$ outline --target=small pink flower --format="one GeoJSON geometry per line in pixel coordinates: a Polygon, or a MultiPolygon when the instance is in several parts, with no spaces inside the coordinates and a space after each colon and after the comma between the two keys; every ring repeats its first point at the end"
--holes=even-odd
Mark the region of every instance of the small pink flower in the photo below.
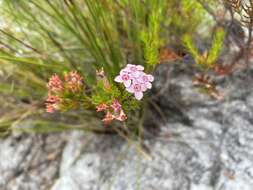
{"type": "Polygon", "coordinates": [[[107,111],[105,118],[101,121],[105,122],[103,123],[107,125],[111,123],[114,119],[114,115],[109,111],[107,111]]]}
{"type": "Polygon", "coordinates": [[[102,121],[107,125],[111,123],[112,121],[117,120],[122,122],[126,120],[127,118],[127,117],[123,110],[121,105],[116,98],[110,106],[105,105],[107,104],[102,103],[97,106],[97,111],[104,111],[107,113],[102,121]]]}
{"type": "Polygon", "coordinates": [[[46,107],[46,111],[49,113],[54,113],[55,111],[55,109],[53,105],[51,104],[47,104],[46,107]]]}
{"type": "Polygon", "coordinates": [[[63,90],[63,83],[58,75],[54,74],[50,79],[47,85],[48,89],[53,92],[58,92],[62,90],[63,90]]]}
{"type": "Polygon", "coordinates": [[[60,98],[58,96],[50,95],[49,95],[46,101],[46,109],[48,113],[52,113],[59,109],[60,98]]]}
{"type": "Polygon", "coordinates": [[[116,117],[114,118],[117,120],[122,122],[126,120],[127,118],[127,117],[123,110],[120,110],[120,114],[116,117]]]}
{"type": "Polygon", "coordinates": [[[130,72],[143,71],[144,69],[144,67],[140,65],[127,64],[126,68],[125,69],[125,70],[130,72]]]}
{"type": "Polygon", "coordinates": [[[104,111],[109,108],[108,107],[105,103],[104,103],[102,103],[97,106],[96,107],[96,111],[99,112],[104,111]]]}
{"type": "Polygon", "coordinates": [[[117,76],[114,80],[115,82],[124,83],[125,88],[126,87],[129,87],[131,84],[131,77],[129,73],[123,70],[119,73],[121,74],[117,76]]]}
{"type": "Polygon", "coordinates": [[[122,106],[121,105],[118,100],[115,99],[111,106],[112,109],[113,107],[114,112],[119,113],[120,111],[122,106]]]}
{"type": "Polygon", "coordinates": [[[143,91],[146,90],[142,87],[145,87],[140,83],[135,83],[133,84],[128,88],[127,89],[128,92],[133,93],[134,93],[134,95],[137,100],[141,100],[143,96],[143,91]]]}
{"type": "Polygon", "coordinates": [[[77,92],[82,90],[83,84],[83,78],[76,72],[78,71],[72,71],[70,72],[64,76],[67,87],[68,88],[73,92],[77,92]]]}
{"type": "Polygon", "coordinates": [[[143,84],[144,84],[145,89],[151,89],[152,87],[152,86],[151,82],[153,82],[154,78],[152,75],[143,73],[143,74],[140,78],[139,82],[143,84]]]}
{"type": "Polygon", "coordinates": [[[140,76],[144,69],[144,67],[140,65],[137,65],[127,64],[127,66],[122,70],[129,73],[131,77],[138,78],[140,76]]]}
{"type": "Polygon", "coordinates": [[[144,74],[142,77],[143,81],[146,82],[153,82],[154,81],[154,77],[152,75],[148,74],[144,74]]]}

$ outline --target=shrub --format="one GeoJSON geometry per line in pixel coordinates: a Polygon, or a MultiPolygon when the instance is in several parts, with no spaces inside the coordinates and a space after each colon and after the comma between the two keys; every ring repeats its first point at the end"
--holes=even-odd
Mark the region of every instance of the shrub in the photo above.
{"type": "MultiPolygon", "coordinates": [[[[207,35],[208,31],[219,22],[214,11],[217,5],[222,5],[219,1],[189,0],[176,1],[154,0],[56,0],[52,1],[48,0],[11,0],[2,2],[2,7],[0,11],[2,16],[0,30],[1,36],[0,61],[1,81],[0,88],[3,105],[3,110],[13,110],[3,115],[0,121],[0,132],[4,133],[13,130],[21,130],[16,127],[18,123],[27,118],[32,118],[35,126],[32,130],[42,132],[76,129],[81,130],[90,130],[98,132],[110,130],[110,127],[101,127],[102,121],[113,128],[119,125],[124,130],[138,134],[140,132],[136,125],[141,126],[148,100],[148,95],[144,92],[152,87],[153,78],[152,74],[157,64],[162,61],[180,57],[177,53],[167,49],[168,45],[180,47],[183,52],[182,46],[186,47],[187,51],[192,55],[198,68],[205,74],[211,69],[217,66],[217,60],[223,46],[223,42],[227,35],[223,27],[219,27],[212,35],[207,35]],[[201,54],[193,39],[197,34],[201,40],[214,35],[211,47],[203,54],[201,54]],[[45,114],[45,109],[49,112],[55,114],[45,114]],[[91,128],[87,123],[95,123],[91,128]],[[67,125],[62,123],[68,119],[67,125]],[[61,112],[60,116],[57,112],[61,112]]],[[[226,6],[236,7],[228,0],[226,6]]],[[[198,85],[201,79],[208,79],[208,77],[198,78],[198,85]]],[[[250,41],[246,49],[249,54],[250,41]]],[[[211,88],[213,93],[215,88],[211,88]]]]}

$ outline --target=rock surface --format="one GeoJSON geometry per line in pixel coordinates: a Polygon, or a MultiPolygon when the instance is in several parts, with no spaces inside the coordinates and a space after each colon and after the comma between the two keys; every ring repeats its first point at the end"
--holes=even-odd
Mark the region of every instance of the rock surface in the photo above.
{"type": "Polygon", "coordinates": [[[60,138],[61,140],[59,141],[59,135],[38,136],[32,135],[18,135],[7,138],[0,140],[0,190],[39,190],[50,189],[54,181],[58,175],[59,162],[64,144],[64,138],[60,138]]]}
{"type": "Polygon", "coordinates": [[[163,123],[159,132],[155,133],[151,130],[147,130],[144,141],[146,154],[140,152],[138,143],[130,144],[120,137],[115,135],[96,135],[88,133],[73,132],[62,134],[54,134],[46,136],[32,136],[10,137],[0,141],[0,190],[7,190],[102,190],[214,190],[253,190],[253,85],[244,81],[249,81],[242,72],[235,73],[229,79],[225,78],[218,79],[221,88],[227,95],[224,101],[219,102],[207,96],[200,93],[192,87],[191,72],[181,72],[183,68],[179,68],[166,65],[161,65],[156,74],[169,76],[168,82],[162,80],[157,81],[153,89],[154,94],[162,90],[159,96],[154,97],[154,102],[158,104],[164,112],[163,118],[153,111],[149,113],[149,128],[152,124],[151,120],[160,119],[163,123]]]}

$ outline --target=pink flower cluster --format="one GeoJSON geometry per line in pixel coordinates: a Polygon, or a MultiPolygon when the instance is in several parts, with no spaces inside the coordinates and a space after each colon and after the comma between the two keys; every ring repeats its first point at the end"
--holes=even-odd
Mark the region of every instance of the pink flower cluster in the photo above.
{"type": "Polygon", "coordinates": [[[120,71],[120,73],[114,80],[119,83],[123,83],[126,88],[127,91],[133,94],[137,100],[141,100],[143,97],[143,91],[144,93],[147,89],[151,89],[152,87],[151,81],[152,83],[154,79],[154,77],[153,76],[144,72],[144,67],[140,65],[137,65],[127,64],[127,66],[120,71]]]}
{"type": "Polygon", "coordinates": [[[65,74],[64,78],[65,80],[66,88],[70,90],[74,93],[82,91],[83,87],[83,78],[76,72],[78,71],[72,71],[70,72],[66,74],[65,74]]]}
{"type": "Polygon", "coordinates": [[[105,111],[106,113],[105,118],[104,116],[103,122],[106,124],[110,124],[113,120],[117,120],[122,122],[126,120],[127,118],[126,114],[124,112],[121,105],[117,99],[115,99],[111,105],[108,105],[104,103],[99,104],[96,108],[97,110],[97,112],[105,111]]]}
{"type": "Polygon", "coordinates": [[[63,90],[63,83],[59,76],[55,74],[50,78],[50,79],[47,85],[48,88],[50,92],[59,92],[63,90]]]}
{"type": "Polygon", "coordinates": [[[48,95],[45,105],[46,103],[46,108],[47,112],[52,113],[60,109],[60,105],[63,100],[62,96],[65,94],[63,93],[68,91],[72,93],[77,93],[82,91],[83,87],[83,80],[81,76],[75,71],[72,71],[64,75],[64,81],[62,81],[60,77],[58,75],[54,74],[50,79],[47,85],[48,91],[48,95]]]}

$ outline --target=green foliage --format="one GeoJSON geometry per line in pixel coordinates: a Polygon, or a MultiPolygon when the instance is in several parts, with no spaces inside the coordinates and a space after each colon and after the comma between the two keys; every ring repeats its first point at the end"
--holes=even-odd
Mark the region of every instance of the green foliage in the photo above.
{"type": "Polygon", "coordinates": [[[192,37],[189,35],[185,35],[183,38],[183,42],[185,46],[189,52],[193,57],[198,67],[199,67],[202,69],[207,70],[214,67],[213,66],[216,64],[216,61],[220,54],[222,50],[225,36],[225,32],[222,28],[218,28],[215,32],[214,35],[211,48],[207,51],[202,54],[200,54],[198,50],[193,41],[192,37]]]}
{"type": "Polygon", "coordinates": [[[105,87],[103,81],[99,81],[95,89],[96,89],[92,97],[92,104],[96,106],[102,103],[108,104],[108,105],[112,103],[114,99],[119,97],[121,96],[121,92],[119,90],[115,85],[111,85],[110,87],[105,87]]]}
{"type": "MultiPolygon", "coordinates": [[[[168,10],[167,22],[165,22],[165,26],[167,26],[169,35],[175,37],[170,39],[170,43],[173,44],[177,44],[181,42],[183,36],[187,34],[191,36],[195,33],[200,30],[206,30],[208,25],[209,27],[212,23],[212,19],[208,13],[199,2],[201,0],[179,0],[181,1],[171,0],[173,1],[168,1],[168,10]]],[[[208,4],[212,2],[208,1],[208,4]]]]}
{"type": "Polygon", "coordinates": [[[123,109],[126,113],[130,113],[134,111],[138,111],[139,110],[141,105],[140,101],[139,101],[134,98],[132,94],[128,93],[127,91],[123,91],[123,93],[120,98],[122,102],[123,109]]]}
{"type": "Polygon", "coordinates": [[[197,48],[196,48],[192,38],[190,35],[184,35],[182,41],[183,39],[183,42],[185,46],[189,52],[191,54],[198,65],[202,65],[203,64],[202,61],[203,63],[202,57],[199,53],[197,48]]]}
{"type": "Polygon", "coordinates": [[[144,58],[148,66],[153,66],[158,63],[159,49],[162,45],[162,40],[160,36],[161,34],[161,23],[163,23],[165,18],[165,9],[167,6],[166,1],[152,0],[149,1],[150,9],[150,13],[148,16],[147,26],[142,33],[140,37],[143,43],[144,58]]]}
{"type": "Polygon", "coordinates": [[[222,28],[218,28],[214,34],[214,37],[212,42],[212,46],[209,51],[208,56],[206,62],[207,60],[207,65],[211,65],[215,64],[216,61],[222,50],[225,36],[226,33],[225,32],[222,28]]]}

